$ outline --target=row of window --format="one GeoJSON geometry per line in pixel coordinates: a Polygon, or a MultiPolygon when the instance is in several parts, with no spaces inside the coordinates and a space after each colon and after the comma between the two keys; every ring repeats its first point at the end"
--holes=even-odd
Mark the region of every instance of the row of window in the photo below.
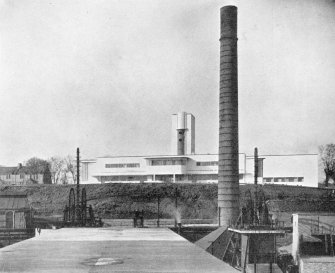
{"type": "Polygon", "coordinates": [[[151,165],[153,166],[157,166],[174,165],[186,165],[186,160],[179,159],[181,160],[151,160],[151,165]]]}
{"type": "Polygon", "coordinates": [[[143,180],[144,182],[143,176],[101,176],[101,182],[116,181],[138,181],[143,180]]]}
{"type": "Polygon", "coordinates": [[[118,164],[105,164],[105,168],[139,168],[140,166],[140,164],[138,163],[120,163],[118,164]]]}
{"type": "Polygon", "coordinates": [[[207,161],[203,162],[197,162],[196,165],[199,166],[218,166],[218,161],[207,161]]]}
{"type": "MultiPolygon", "coordinates": [[[[28,175],[28,174],[26,175],[24,174],[20,174],[19,177],[20,179],[24,179],[26,176],[31,178],[34,179],[38,179],[38,174],[28,175]]],[[[11,179],[12,175],[11,174],[7,174],[6,177],[6,179],[11,179]]],[[[14,177],[17,175],[13,175],[14,177]]]]}
{"type": "Polygon", "coordinates": [[[263,180],[265,182],[302,182],[304,181],[304,177],[264,177],[263,180]]]}
{"type": "MultiPolygon", "coordinates": [[[[186,160],[185,160],[179,159],[181,160],[151,160],[151,166],[157,166],[176,165],[186,165],[186,160]]],[[[114,164],[105,164],[105,168],[139,168],[141,164],[137,163],[116,163],[114,164]]],[[[218,166],[218,162],[216,161],[206,161],[204,162],[196,162],[196,165],[199,166],[218,166]]]]}

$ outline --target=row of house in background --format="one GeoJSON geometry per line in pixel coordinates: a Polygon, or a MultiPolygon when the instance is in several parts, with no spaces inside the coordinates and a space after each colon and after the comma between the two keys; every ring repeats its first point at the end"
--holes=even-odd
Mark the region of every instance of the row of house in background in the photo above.
{"type": "Polygon", "coordinates": [[[27,167],[20,164],[19,163],[17,167],[8,167],[0,166],[0,184],[3,185],[23,185],[46,184],[52,184],[51,174],[50,170],[48,166],[43,167],[38,173],[31,173],[31,172],[27,167]]]}

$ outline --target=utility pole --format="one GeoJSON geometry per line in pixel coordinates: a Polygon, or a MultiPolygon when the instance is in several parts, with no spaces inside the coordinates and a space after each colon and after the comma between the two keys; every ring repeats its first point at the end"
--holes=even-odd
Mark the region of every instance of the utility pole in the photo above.
{"type": "Polygon", "coordinates": [[[255,225],[259,224],[258,209],[259,204],[258,203],[258,188],[257,184],[258,180],[258,151],[257,146],[254,150],[254,176],[255,192],[254,209],[254,225],[255,225]]]}
{"type": "Polygon", "coordinates": [[[258,174],[259,170],[258,159],[258,151],[257,146],[254,150],[254,184],[257,185],[258,183],[258,174]]]}
{"type": "Polygon", "coordinates": [[[78,147],[77,149],[77,167],[77,181],[76,190],[77,196],[76,201],[76,209],[77,221],[79,222],[81,217],[80,212],[80,187],[79,183],[80,181],[80,152],[78,147]]]}
{"type": "Polygon", "coordinates": [[[175,192],[175,228],[177,227],[177,223],[178,211],[178,189],[176,185],[175,192]]]}

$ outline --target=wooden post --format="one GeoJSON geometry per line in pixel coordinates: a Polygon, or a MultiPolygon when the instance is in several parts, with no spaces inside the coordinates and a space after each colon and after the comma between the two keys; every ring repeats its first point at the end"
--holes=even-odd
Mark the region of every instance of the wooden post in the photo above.
{"type": "Polygon", "coordinates": [[[175,229],[177,226],[177,221],[178,205],[178,189],[176,186],[175,191],[175,214],[176,212],[175,219],[175,229]]]}
{"type": "Polygon", "coordinates": [[[324,235],[325,247],[325,253],[328,254],[329,253],[328,248],[328,238],[327,234],[324,235]]]}
{"type": "Polygon", "coordinates": [[[157,202],[157,227],[160,227],[160,198],[158,195],[157,202]]]}
{"type": "Polygon", "coordinates": [[[334,228],[332,228],[330,234],[330,253],[333,258],[334,256],[334,247],[333,243],[334,245],[333,240],[334,228]]]}
{"type": "Polygon", "coordinates": [[[255,241],[257,240],[253,240],[254,244],[253,242],[253,250],[254,264],[254,273],[257,273],[257,254],[256,256],[257,249],[255,245],[255,241]]]}
{"type": "Polygon", "coordinates": [[[320,233],[320,226],[319,215],[318,218],[318,233],[320,233]]]}

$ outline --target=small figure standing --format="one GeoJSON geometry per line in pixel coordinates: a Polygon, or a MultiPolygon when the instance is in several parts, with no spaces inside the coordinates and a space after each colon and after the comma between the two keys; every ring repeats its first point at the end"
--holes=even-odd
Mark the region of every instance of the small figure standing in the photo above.
{"type": "Polygon", "coordinates": [[[134,227],[137,227],[138,226],[137,222],[139,218],[139,214],[140,214],[138,210],[136,210],[134,214],[135,214],[134,217],[134,227]]]}

